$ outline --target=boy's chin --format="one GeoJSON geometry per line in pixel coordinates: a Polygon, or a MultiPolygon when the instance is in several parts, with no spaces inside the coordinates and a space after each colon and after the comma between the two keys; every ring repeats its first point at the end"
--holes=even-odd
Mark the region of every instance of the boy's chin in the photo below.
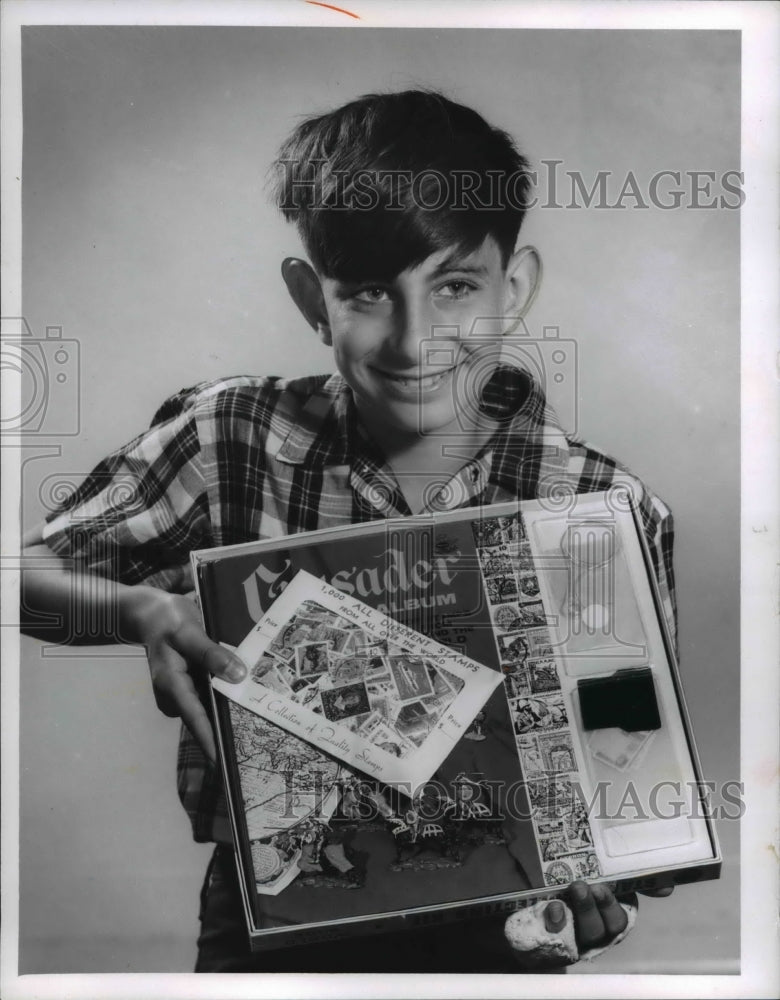
{"type": "Polygon", "coordinates": [[[451,394],[436,400],[394,400],[384,397],[380,402],[375,395],[371,400],[361,399],[356,392],[358,407],[364,424],[373,435],[381,439],[391,434],[409,438],[423,438],[446,437],[451,439],[469,435],[480,423],[478,407],[466,404],[461,407],[454,405],[451,394]],[[474,426],[470,428],[468,419],[470,415],[474,418],[471,422],[474,426]]]}
{"type": "Polygon", "coordinates": [[[463,434],[465,429],[461,425],[456,412],[427,412],[416,407],[410,407],[411,413],[397,412],[400,408],[378,414],[377,424],[381,427],[409,437],[428,438],[441,436],[454,437],[463,434]]]}

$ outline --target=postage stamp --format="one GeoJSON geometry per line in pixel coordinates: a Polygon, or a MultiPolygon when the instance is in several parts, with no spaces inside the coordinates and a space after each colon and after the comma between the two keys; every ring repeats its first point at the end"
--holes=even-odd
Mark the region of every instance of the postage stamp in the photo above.
{"type": "Polygon", "coordinates": [[[532,731],[540,731],[553,730],[568,726],[568,718],[561,694],[552,695],[518,698],[515,709],[515,729],[518,734],[522,734],[532,731]]]}
{"type": "Polygon", "coordinates": [[[366,654],[366,677],[369,678],[387,673],[389,668],[388,661],[385,654],[366,654]]]}
{"type": "Polygon", "coordinates": [[[336,653],[344,653],[351,642],[351,638],[354,633],[354,631],[323,623],[318,628],[314,630],[313,637],[318,640],[326,642],[329,649],[336,653]]]}
{"type": "Polygon", "coordinates": [[[433,694],[437,698],[451,700],[453,693],[453,689],[439,670],[431,663],[426,660],[426,667],[433,694]]]}
{"type": "Polygon", "coordinates": [[[332,721],[341,721],[362,714],[368,714],[371,710],[368,694],[365,683],[360,682],[320,692],[324,716],[332,721]]]}
{"type": "Polygon", "coordinates": [[[558,772],[571,772],[577,770],[577,763],[571,737],[568,732],[559,732],[551,735],[540,733],[537,738],[539,747],[546,770],[558,772]]]}
{"type": "Polygon", "coordinates": [[[277,668],[278,661],[267,655],[263,655],[251,669],[251,677],[253,681],[279,693],[291,694],[291,687],[286,677],[281,674],[277,668]]]}
{"type": "Polygon", "coordinates": [[[298,680],[293,689],[293,693],[291,699],[294,703],[307,706],[317,713],[321,713],[322,709],[319,697],[321,690],[317,677],[309,676],[298,680]]]}
{"type": "Polygon", "coordinates": [[[549,631],[545,628],[534,628],[528,630],[525,634],[529,647],[529,653],[532,658],[536,659],[552,657],[554,655],[553,648],[549,631]]]}
{"type": "Polygon", "coordinates": [[[518,610],[520,620],[522,627],[531,627],[546,624],[548,620],[543,605],[541,601],[534,601],[519,605],[518,610]]]}
{"type": "Polygon", "coordinates": [[[533,556],[530,544],[526,541],[521,541],[517,549],[517,566],[519,572],[526,571],[534,571],[534,566],[533,556]]]}
{"type": "Polygon", "coordinates": [[[490,609],[495,626],[505,632],[514,631],[520,627],[521,622],[518,608],[516,604],[509,603],[499,605],[490,609]]]}
{"type": "Polygon", "coordinates": [[[516,580],[514,574],[504,574],[485,578],[485,590],[488,600],[492,604],[496,604],[512,602],[517,600],[518,593],[516,580]]]}
{"type": "Polygon", "coordinates": [[[419,746],[426,738],[435,724],[437,718],[429,713],[421,701],[403,704],[395,719],[395,727],[402,735],[415,744],[419,746]]]}
{"type": "Polygon", "coordinates": [[[355,716],[348,717],[341,720],[340,724],[349,730],[354,733],[358,733],[363,724],[369,717],[370,713],[362,713],[355,716]]]}
{"type": "Polygon", "coordinates": [[[559,860],[548,863],[544,867],[545,884],[550,885],[565,885],[570,883],[575,880],[572,869],[566,862],[559,860]]]}
{"type": "Polygon", "coordinates": [[[538,820],[545,819],[562,819],[571,810],[573,801],[573,792],[570,779],[564,775],[556,775],[538,779],[529,780],[527,785],[530,801],[538,820]]]}
{"type": "Polygon", "coordinates": [[[533,570],[521,570],[518,575],[519,590],[524,599],[529,599],[538,598],[540,592],[540,588],[538,578],[536,574],[533,570]]]}
{"type": "Polygon", "coordinates": [[[397,689],[400,701],[404,702],[418,700],[423,697],[433,694],[434,690],[432,681],[428,671],[426,661],[420,657],[408,656],[388,657],[391,672],[397,689]]]}
{"type": "Polygon", "coordinates": [[[570,852],[566,837],[564,819],[557,818],[555,819],[540,819],[537,825],[537,832],[543,861],[550,861],[570,852]]]}
{"type": "Polygon", "coordinates": [[[362,723],[358,731],[372,743],[398,757],[402,757],[414,749],[414,745],[403,737],[397,730],[392,728],[383,717],[376,712],[372,712],[362,723]]]}
{"type": "Polygon", "coordinates": [[[328,644],[324,641],[316,641],[295,646],[295,659],[297,675],[299,678],[311,675],[318,675],[327,672],[329,667],[328,644]]]}
{"type": "Polygon", "coordinates": [[[389,720],[392,715],[391,705],[392,703],[386,694],[377,693],[370,685],[367,685],[368,698],[371,709],[383,718],[389,720]]]}
{"type": "Polygon", "coordinates": [[[528,674],[524,667],[519,667],[513,673],[505,675],[505,686],[508,698],[515,699],[528,696],[531,692],[528,674]]]}
{"type": "Polygon", "coordinates": [[[462,678],[458,677],[450,671],[442,666],[438,666],[436,669],[445,679],[452,691],[457,695],[463,688],[465,683],[462,678]]]}
{"type": "Polygon", "coordinates": [[[504,539],[498,519],[494,518],[489,518],[482,520],[476,520],[472,522],[472,529],[476,545],[479,547],[490,547],[501,544],[504,539]]]}
{"type": "Polygon", "coordinates": [[[309,627],[301,625],[299,620],[293,618],[269,645],[267,651],[287,662],[294,663],[295,659],[295,646],[310,640],[311,636],[309,627]]]}
{"type": "Polygon", "coordinates": [[[363,679],[367,674],[367,659],[357,656],[349,656],[339,657],[331,655],[329,660],[328,673],[333,686],[338,686],[363,679]]]}
{"type": "Polygon", "coordinates": [[[524,776],[536,775],[544,773],[544,762],[536,741],[536,737],[532,736],[523,736],[518,738],[518,748],[520,753],[524,776]]]}
{"type": "Polygon", "coordinates": [[[535,694],[551,692],[561,688],[556,662],[552,659],[535,660],[529,659],[526,664],[530,682],[530,689],[535,694]]]}
{"type": "Polygon", "coordinates": [[[568,868],[571,874],[567,881],[595,878],[601,874],[597,857],[594,851],[587,851],[563,855],[549,866],[546,870],[547,875],[554,864],[561,864],[568,868]]]}
{"type": "Polygon", "coordinates": [[[499,656],[502,664],[506,663],[511,664],[524,665],[529,655],[529,643],[527,638],[524,634],[518,633],[498,636],[499,656]]]}
{"type": "Polygon", "coordinates": [[[501,516],[497,518],[503,540],[508,543],[518,543],[526,537],[524,526],[520,514],[506,516],[501,516]]]}
{"type": "Polygon", "coordinates": [[[480,550],[479,555],[482,568],[485,577],[492,577],[500,575],[511,574],[513,571],[512,559],[507,546],[503,545],[480,550]]]}
{"type": "Polygon", "coordinates": [[[579,799],[575,799],[570,813],[564,817],[566,833],[570,851],[576,851],[592,847],[593,841],[587,814],[585,807],[579,799]]]}

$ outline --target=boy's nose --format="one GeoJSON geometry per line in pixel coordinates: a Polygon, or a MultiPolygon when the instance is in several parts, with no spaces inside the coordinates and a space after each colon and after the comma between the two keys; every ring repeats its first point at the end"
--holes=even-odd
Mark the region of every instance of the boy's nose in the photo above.
{"type": "Polygon", "coordinates": [[[394,324],[392,340],[398,363],[408,368],[425,367],[425,345],[432,338],[434,329],[433,318],[424,304],[404,302],[399,307],[394,318],[394,324]]]}

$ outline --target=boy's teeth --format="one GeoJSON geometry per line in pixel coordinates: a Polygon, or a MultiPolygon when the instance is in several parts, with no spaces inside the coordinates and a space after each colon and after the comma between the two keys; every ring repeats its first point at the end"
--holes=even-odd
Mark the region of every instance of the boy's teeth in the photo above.
{"type": "Polygon", "coordinates": [[[407,387],[412,382],[423,388],[429,387],[435,384],[442,379],[446,372],[440,372],[417,378],[406,377],[392,374],[391,378],[402,386],[407,387]]]}

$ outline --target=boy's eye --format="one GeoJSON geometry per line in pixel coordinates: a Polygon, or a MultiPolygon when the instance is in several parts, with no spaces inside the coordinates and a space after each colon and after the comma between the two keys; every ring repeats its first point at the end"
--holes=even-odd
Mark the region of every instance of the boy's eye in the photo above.
{"type": "Polygon", "coordinates": [[[380,287],[367,287],[357,291],[353,295],[354,298],[360,301],[374,303],[386,301],[389,296],[386,290],[380,287]]]}
{"type": "Polygon", "coordinates": [[[457,279],[448,282],[438,289],[438,293],[441,297],[455,299],[465,298],[475,287],[465,280],[457,279]]]}

